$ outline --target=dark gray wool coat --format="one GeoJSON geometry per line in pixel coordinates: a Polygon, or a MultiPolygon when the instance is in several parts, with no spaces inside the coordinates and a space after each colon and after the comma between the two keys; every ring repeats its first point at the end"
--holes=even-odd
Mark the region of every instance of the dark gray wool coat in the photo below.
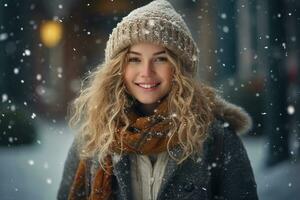
{"type": "MultiPolygon", "coordinates": [[[[178,166],[174,160],[169,159],[157,200],[204,200],[215,199],[238,200],[254,200],[258,199],[256,185],[252,169],[245,149],[237,133],[244,132],[250,128],[251,124],[250,117],[240,108],[221,99],[219,99],[217,108],[215,112],[216,119],[212,125],[209,132],[209,137],[204,144],[204,150],[202,155],[195,159],[189,158],[178,166]]],[[[128,155],[122,155],[119,161],[114,165],[113,188],[114,195],[116,199],[125,200],[131,200],[132,196],[130,180],[130,161],[128,155]]],[[[62,200],[67,199],[69,191],[75,175],[79,159],[76,146],[76,142],[74,142],[69,152],[65,165],[62,179],[58,194],[57,199],[62,200]]],[[[93,169],[96,167],[91,164],[88,174],[87,183],[91,183],[94,174],[93,169]]],[[[175,156],[180,154],[180,149],[173,149],[171,153],[175,156]]],[[[89,163],[98,163],[95,159],[89,163]]]]}

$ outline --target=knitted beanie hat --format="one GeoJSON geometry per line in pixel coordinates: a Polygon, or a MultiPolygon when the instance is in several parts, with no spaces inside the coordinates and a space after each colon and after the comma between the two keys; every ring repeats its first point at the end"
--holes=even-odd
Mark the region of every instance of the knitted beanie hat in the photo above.
{"type": "Polygon", "coordinates": [[[177,13],[169,2],[165,0],[156,0],[144,6],[136,9],[123,18],[121,22],[119,22],[110,35],[106,45],[105,54],[105,61],[107,62],[125,48],[140,42],[147,42],[163,46],[175,53],[185,64],[186,70],[190,72],[195,73],[199,60],[199,52],[196,44],[192,37],[191,33],[181,16],[177,13]]]}

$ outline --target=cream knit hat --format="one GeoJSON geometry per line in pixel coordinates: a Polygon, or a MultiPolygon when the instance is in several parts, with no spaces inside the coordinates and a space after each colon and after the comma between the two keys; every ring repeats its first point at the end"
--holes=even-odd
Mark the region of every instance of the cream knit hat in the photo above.
{"type": "Polygon", "coordinates": [[[199,52],[196,44],[193,39],[190,31],[181,16],[177,13],[169,2],[165,0],[155,0],[155,1],[134,10],[127,16],[123,18],[121,22],[119,22],[110,35],[106,45],[105,54],[105,61],[107,62],[125,48],[131,45],[141,42],[148,42],[164,46],[180,57],[185,64],[186,70],[195,73],[199,60],[199,52]]]}

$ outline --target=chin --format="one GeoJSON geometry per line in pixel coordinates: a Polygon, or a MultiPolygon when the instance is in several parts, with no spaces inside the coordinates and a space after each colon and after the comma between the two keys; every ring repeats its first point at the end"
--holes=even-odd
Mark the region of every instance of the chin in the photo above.
{"type": "Polygon", "coordinates": [[[136,99],[142,104],[150,104],[159,103],[157,102],[161,99],[146,99],[138,98],[140,99],[136,99]]]}

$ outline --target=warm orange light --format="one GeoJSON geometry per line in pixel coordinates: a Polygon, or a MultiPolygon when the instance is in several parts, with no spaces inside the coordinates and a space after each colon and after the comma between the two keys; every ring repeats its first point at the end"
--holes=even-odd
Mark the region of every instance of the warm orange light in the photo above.
{"type": "Polygon", "coordinates": [[[62,37],[62,26],[60,23],[53,21],[48,21],[44,23],[43,23],[40,30],[40,36],[42,41],[45,46],[49,47],[53,47],[57,45],[60,41],[62,37]]]}

